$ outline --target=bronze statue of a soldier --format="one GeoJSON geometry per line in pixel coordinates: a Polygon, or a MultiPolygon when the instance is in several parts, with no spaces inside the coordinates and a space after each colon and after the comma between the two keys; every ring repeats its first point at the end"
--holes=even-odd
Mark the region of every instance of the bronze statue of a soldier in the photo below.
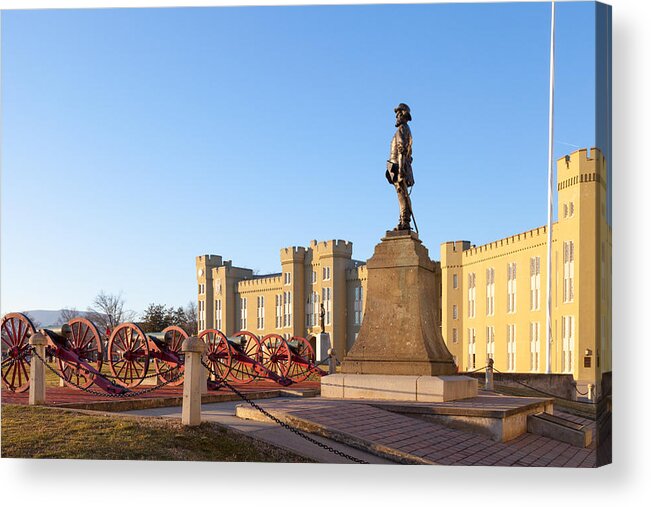
{"type": "Polygon", "coordinates": [[[389,183],[396,187],[400,210],[399,222],[395,230],[411,230],[410,222],[413,215],[409,190],[414,184],[412,168],[412,137],[410,129],[407,123],[412,119],[409,106],[401,102],[394,110],[396,117],[395,125],[397,129],[392,139],[391,144],[390,154],[385,175],[389,183]]]}

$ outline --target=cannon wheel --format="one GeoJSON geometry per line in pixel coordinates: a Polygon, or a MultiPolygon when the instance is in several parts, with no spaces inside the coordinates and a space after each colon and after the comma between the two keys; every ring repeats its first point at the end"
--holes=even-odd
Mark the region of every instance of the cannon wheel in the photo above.
{"type": "Polygon", "coordinates": [[[286,377],[291,367],[291,355],[288,344],[283,337],[277,334],[272,333],[265,336],[261,341],[261,363],[265,368],[282,377],[286,377]]]}
{"type": "Polygon", "coordinates": [[[31,358],[27,355],[17,358],[29,348],[29,337],[36,332],[35,327],[27,316],[21,313],[10,313],[3,316],[0,326],[0,332],[3,356],[5,353],[7,357],[2,359],[2,382],[8,389],[14,392],[25,392],[29,387],[29,380],[30,362],[31,358]]]}
{"type": "MultiPolygon", "coordinates": [[[[230,377],[237,382],[244,383],[249,383],[258,377],[256,370],[252,365],[238,360],[238,354],[235,354],[234,361],[230,373],[230,377]]],[[[234,337],[244,337],[246,341],[242,348],[242,352],[250,359],[259,363],[261,362],[261,346],[260,341],[257,336],[250,332],[245,330],[235,333],[234,337]]]]}
{"type": "Polygon", "coordinates": [[[313,349],[308,340],[302,337],[293,337],[291,341],[297,341],[298,343],[296,347],[292,347],[292,353],[297,355],[303,360],[300,362],[292,360],[288,373],[288,377],[296,382],[300,382],[306,380],[311,375],[312,371],[310,365],[314,366],[315,360],[315,354],[313,349]],[[303,364],[304,362],[308,364],[303,364]]]}
{"type": "Polygon", "coordinates": [[[133,323],[124,323],[114,328],[109,340],[108,355],[110,362],[110,368],[118,384],[128,388],[136,387],[143,381],[149,370],[149,349],[148,340],[140,327],[133,323]]]}
{"type": "MultiPolygon", "coordinates": [[[[169,347],[170,351],[179,354],[183,354],[181,350],[184,342],[188,337],[187,333],[181,328],[177,326],[169,326],[162,331],[165,335],[165,340],[169,347]]],[[[167,382],[179,374],[184,371],[184,365],[180,365],[172,364],[158,358],[154,358],[154,365],[159,377],[160,382],[167,382]]],[[[182,384],[185,376],[181,375],[178,379],[167,384],[171,386],[178,386],[182,384]]]]}
{"type": "MultiPolygon", "coordinates": [[[[94,324],[87,319],[83,318],[74,318],[68,322],[72,330],[72,335],[70,339],[66,341],[66,346],[73,351],[82,359],[94,367],[96,370],[101,371],[103,359],[102,354],[102,345],[99,332],[94,324]]],[[[74,364],[58,359],[57,362],[59,371],[67,384],[73,387],[89,387],[93,383],[95,375],[74,364]]]]}
{"type": "MultiPolygon", "coordinates": [[[[211,329],[207,329],[198,336],[206,343],[205,354],[206,362],[214,372],[218,375],[220,379],[226,379],[230,372],[233,360],[233,351],[225,335],[218,330],[211,329]]],[[[210,378],[215,377],[211,371],[210,378]]]]}

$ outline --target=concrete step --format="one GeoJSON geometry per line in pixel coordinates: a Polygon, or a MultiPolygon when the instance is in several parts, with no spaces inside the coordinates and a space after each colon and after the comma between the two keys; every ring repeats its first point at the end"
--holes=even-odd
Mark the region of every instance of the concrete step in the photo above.
{"type": "Polygon", "coordinates": [[[528,415],[527,420],[527,432],[547,437],[579,447],[584,448],[589,446],[592,441],[592,429],[585,426],[554,415],[542,412],[528,415]]]}

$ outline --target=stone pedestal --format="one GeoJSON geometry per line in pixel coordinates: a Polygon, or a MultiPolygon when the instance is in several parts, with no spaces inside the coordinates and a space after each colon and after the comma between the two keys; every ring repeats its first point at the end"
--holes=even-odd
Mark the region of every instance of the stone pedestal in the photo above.
{"type": "Polygon", "coordinates": [[[325,360],[328,356],[328,351],[332,346],[330,342],[330,338],[328,333],[322,332],[316,336],[316,344],[315,351],[316,361],[319,362],[325,360]]]}
{"type": "Polygon", "coordinates": [[[435,266],[415,231],[389,231],[376,247],[373,257],[367,263],[368,276],[366,305],[362,326],[354,345],[342,363],[341,372],[347,374],[372,374],[421,376],[452,375],[456,373],[455,363],[442,338],[436,319],[436,312],[439,306],[435,280],[435,266]]]}

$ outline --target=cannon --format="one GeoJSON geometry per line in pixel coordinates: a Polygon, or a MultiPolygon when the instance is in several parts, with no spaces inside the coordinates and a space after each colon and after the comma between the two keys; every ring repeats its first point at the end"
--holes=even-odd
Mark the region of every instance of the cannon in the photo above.
{"type": "MultiPolygon", "coordinates": [[[[103,358],[100,335],[94,324],[87,319],[79,317],[70,320],[67,324],[60,327],[48,327],[40,329],[40,333],[47,338],[46,357],[55,357],[60,376],[66,384],[75,387],[86,388],[93,384],[110,394],[123,394],[127,390],[110,381],[101,373],[103,358]]],[[[29,388],[29,363],[33,360],[28,338],[38,331],[26,315],[18,313],[11,313],[3,317],[1,325],[3,348],[7,346],[7,358],[3,359],[2,380],[7,388],[16,392],[23,392],[29,388]]]]}
{"type": "Polygon", "coordinates": [[[169,326],[159,333],[145,333],[136,323],[123,323],[113,329],[108,344],[108,353],[109,365],[117,383],[130,389],[141,384],[148,375],[152,361],[159,380],[173,386],[177,386],[183,383],[184,357],[182,346],[188,336],[184,330],[177,326],[169,326]]]}
{"type": "Polygon", "coordinates": [[[305,380],[313,373],[325,374],[314,363],[314,352],[308,341],[301,337],[295,337],[289,341],[274,333],[269,334],[260,339],[249,331],[240,331],[230,338],[218,330],[209,329],[202,332],[199,336],[206,344],[205,356],[208,364],[213,372],[222,379],[243,383],[247,383],[259,378],[266,378],[285,386],[305,380]]]}

